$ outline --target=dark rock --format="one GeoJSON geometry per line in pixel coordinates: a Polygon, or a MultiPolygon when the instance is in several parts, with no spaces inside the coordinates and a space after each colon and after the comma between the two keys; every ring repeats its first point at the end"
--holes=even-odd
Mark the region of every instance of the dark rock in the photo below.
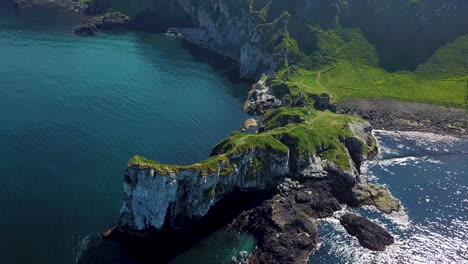
{"type": "Polygon", "coordinates": [[[92,23],[90,24],[88,24],[79,26],[76,28],[75,29],[74,33],[78,35],[89,36],[94,36],[98,34],[99,30],[96,25],[97,24],[92,23]]]}
{"type": "Polygon", "coordinates": [[[336,106],[330,103],[330,95],[329,95],[325,93],[320,95],[311,94],[310,97],[315,101],[314,103],[314,107],[318,110],[322,111],[329,110],[333,112],[336,112],[336,106]]]}
{"type": "Polygon", "coordinates": [[[350,235],[358,237],[359,242],[362,246],[371,250],[378,251],[385,251],[386,246],[390,245],[394,243],[394,239],[392,235],[382,227],[363,217],[354,214],[348,213],[341,217],[340,222],[344,227],[350,235]]]}
{"type": "Polygon", "coordinates": [[[466,109],[458,108],[441,107],[437,105],[422,103],[404,102],[388,99],[348,99],[339,103],[338,108],[340,113],[353,114],[358,114],[371,123],[374,128],[381,129],[399,131],[416,131],[447,134],[458,136],[468,136],[468,112],[466,109]]]}
{"type": "Polygon", "coordinates": [[[113,30],[117,29],[122,28],[128,25],[129,21],[129,17],[123,14],[118,12],[113,12],[115,13],[109,13],[104,16],[103,17],[101,21],[96,23],[96,27],[103,30],[113,30]]]}
{"type": "Polygon", "coordinates": [[[276,109],[282,105],[281,101],[271,94],[269,93],[271,92],[269,87],[267,87],[263,81],[259,81],[253,86],[252,90],[248,93],[248,97],[246,102],[244,105],[244,109],[247,113],[252,114],[264,114],[267,110],[276,109]]]}
{"type": "Polygon", "coordinates": [[[102,17],[97,17],[98,21],[94,23],[91,23],[79,26],[75,30],[75,34],[80,35],[94,36],[98,34],[100,30],[114,30],[125,27],[129,24],[129,17],[119,12],[114,12],[116,13],[111,13],[107,14],[102,17]]]}
{"type": "Polygon", "coordinates": [[[302,93],[298,93],[297,95],[292,98],[291,107],[304,107],[308,105],[307,99],[302,93]]]}
{"type": "Polygon", "coordinates": [[[291,206],[290,202],[281,202],[268,200],[258,207],[243,213],[238,217],[235,224],[240,228],[254,234],[258,240],[258,247],[249,258],[249,263],[269,263],[273,264],[280,263],[305,263],[311,251],[315,249],[319,242],[317,227],[315,221],[306,215],[295,210],[291,210],[291,206]]]}
{"type": "Polygon", "coordinates": [[[347,149],[358,172],[361,172],[360,168],[363,161],[365,161],[365,157],[363,155],[363,145],[361,145],[361,142],[355,137],[345,138],[345,145],[347,149]]]}
{"type": "MultiPolygon", "coordinates": [[[[315,219],[332,216],[334,212],[341,209],[341,205],[331,192],[331,189],[327,181],[323,180],[313,180],[307,181],[297,186],[298,191],[283,193],[278,199],[278,195],[266,201],[261,205],[251,210],[241,213],[234,223],[236,227],[253,234],[258,239],[258,246],[249,259],[249,263],[305,263],[311,252],[315,250],[319,242],[319,238],[317,229],[315,219]]],[[[291,186],[296,185],[295,182],[289,179],[282,183],[282,187],[287,183],[291,186]]]]}
{"type": "Polygon", "coordinates": [[[372,184],[359,183],[354,186],[352,190],[355,195],[356,200],[358,205],[373,205],[379,210],[385,213],[390,213],[394,212],[399,211],[400,207],[400,203],[397,199],[393,198],[388,190],[384,187],[372,184]]]}

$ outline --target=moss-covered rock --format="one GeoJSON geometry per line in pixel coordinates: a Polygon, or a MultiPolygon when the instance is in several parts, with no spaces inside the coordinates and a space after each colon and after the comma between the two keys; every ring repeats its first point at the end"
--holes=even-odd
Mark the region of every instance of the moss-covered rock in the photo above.
{"type": "Polygon", "coordinates": [[[365,184],[361,183],[354,186],[354,191],[358,200],[360,204],[365,205],[370,205],[374,206],[381,211],[385,213],[390,213],[394,212],[399,211],[400,207],[400,202],[391,196],[390,192],[384,187],[372,184],[365,184]]]}

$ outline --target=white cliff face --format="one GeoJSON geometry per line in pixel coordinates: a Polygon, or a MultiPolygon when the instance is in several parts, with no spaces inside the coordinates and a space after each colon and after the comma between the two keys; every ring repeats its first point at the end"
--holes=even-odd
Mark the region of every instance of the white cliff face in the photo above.
{"type": "Polygon", "coordinates": [[[238,7],[242,4],[231,4],[224,0],[208,0],[202,4],[195,4],[190,0],[178,0],[186,13],[191,17],[196,29],[191,29],[181,28],[177,30],[186,40],[193,43],[235,60],[240,63],[240,72],[242,76],[249,78],[258,78],[262,74],[276,70],[278,62],[273,55],[263,51],[258,44],[261,40],[259,35],[255,33],[255,27],[259,23],[250,14],[246,4],[245,7],[238,7]]]}
{"type": "MultiPolygon", "coordinates": [[[[358,168],[353,166],[347,171],[342,170],[335,164],[322,159],[315,154],[302,155],[290,147],[288,152],[286,145],[284,150],[270,150],[260,149],[250,150],[225,156],[217,161],[219,166],[206,170],[199,169],[195,166],[183,167],[172,170],[159,171],[150,165],[137,163],[127,168],[124,181],[124,203],[121,209],[120,226],[134,230],[148,230],[155,229],[159,230],[164,227],[171,229],[183,228],[188,227],[206,215],[213,206],[225,196],[235,191],[246,192],[268,190],[272,190],[287,177],[294,177],[298,179],[305,179],[329,177],[338,186],[343,186],[349,189],[360,181],[358,168]]],[[[353,155],[363,155],[363,146],[357,138],[368,144],[373,144],[370,126],[367,122],[351,124],[350,127],[355,137],[351,149],[346,142],[347,138],[343,143],[349,151],[348,157],[352,165],[353,155]]]]}
{"type": "Polygon", "coordinates": [[[186,220],[196,220],[204,216],[214,204],[227,194],[237,189],[241,191],[267,190],[273,188],[282,181],[289,171],[288,165],[289,153],[270,153],[263,151],[253,151],[230,157],[234,165],[231,172],[225,175],[222,171],[226,164],[221,164],[219,171],[205,175],[194,169],[182,170],[177,173],[159,174],[150,168],[129,167],[126,171],[124,185],[124,203],[121,209],[120,225],[136,230],[143,230],[152,228],[160,229],[165,223],[173,227],[177,225],[178,219],[186,220]]]}

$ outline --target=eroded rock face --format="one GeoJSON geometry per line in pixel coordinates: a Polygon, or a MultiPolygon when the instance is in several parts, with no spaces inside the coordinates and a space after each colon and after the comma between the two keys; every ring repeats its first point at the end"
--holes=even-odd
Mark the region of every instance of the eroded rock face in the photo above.
{"type": "Polygon", "coordinates": [[[251,91],[249,91],[247,99],[244,105],[244,109],[247,113],[255,115],[258,114],[264,114],[268,110],[277,108],[281,106],[281,101],[274,96],[270,92],[270,88],[266,84],[266,83],[261,80],[254,84],[251,91]]]}
{"type": "Polygon", "coordinates": [[[251,15],[248,9],[248,4],[244,2],[234,4],[231,2],[223,0],[211,0],[200,3],[188,0],[178,0],[179,3],[191,19],[194,26],[192,29],[179,28],[178,31],[186,40],[192,43],[206,48],[239,62],[241,75],[248,78],[258,78],[264,73],[276,70],[282,61],[280,56],[265,51],[261,44],[262,39],[260,35],[255,32],[255,28],[259,23],[255,17],[251,15]]]}
{"type": "Polygon", "coordinates": [[[392,235],[382,227],[369,220],[368,219],[351,213],[347,213],[341,217],[340,222],[350,235],[358,237],[359,242],[362,246],[375,251],[384,251],[386,247],[394,243],[394,239],[392,235]]]}
{"type": "Polygon", "coordinates": [[[165,224],[169,228],[184,228],[194,223],[207,214],[208,210],[218,201],[227,194],[236,190],[245,191],[266,190],[274,188],[288,172],[289,153],[254,151],[230,157],[233,166],[231,172],[226,174],[224,168],[229,165],[222,163],[218,171],[206,174],[194,169],[182,170],[174,173],[162,174],[150,168],[142,168],[135,166],[127,168],[125,175],[124,190],[124,204],[121,210],[120,225],[132,229],[140,230],[149,229],[161,229],[165,224]],[[259,167],[261,163],[262,169],[252,168],[255,166],[259,167]]]}

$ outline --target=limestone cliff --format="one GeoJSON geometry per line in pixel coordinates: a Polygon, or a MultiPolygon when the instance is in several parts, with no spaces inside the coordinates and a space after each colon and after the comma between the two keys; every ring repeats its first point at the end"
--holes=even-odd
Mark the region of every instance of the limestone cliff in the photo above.
{"type": "Polygon", "coordinates": [[[227,194],[237,190],[243,191],[266,190],[274,187],[288,174],[288,150],[282,151],[251,150],[242,153],[229,155],[226,159],[221,159],[214,161],[214,166],[206,171],[201,167],[193,166],[185,168],[170,169],[166,171],[164,165],[153,166],[149,163],[135,159],[131,161],[125,173],[124,190],[124,204],[121,211],[120,225],[128,227],[132,229],[141,230],[152,228],[160,229],[164,224],[177,228],[182,228],[194,223],[206,214],[213,205],[227,194]]]}
{"type": "MultiPolygon", "coordinates": [[[[211,157],[206,161],[188,166],[165,165],[137,156],[130,160],[125,173],[124,186],[124,197],[119,226],[133,230],[157,230],[165,228],[170,230],[188,228],[206,215],[210,209],[222,198],[235,191],[245,192],[274,190],[287,176],[297,179],[320,179],[327,178],[336,183],[337,188],[345,188],[350,192],[359,181],[358,172],[352,157],[359,154],[364,160],[373,144],[369,123],[358,119],[350,120],[344,116],[331,113],[314,112],[314,116],[306,116],[305,119],[312,118],[314,123],[286,124],[275,129],[256,134],[248,134],[236,132],[213,148],[211,157]],[[319,133],[325,120],[333,120],[337,126],[345,126],[340,130],[323,135],[319,133]],[[346,141],[355,138],[358,145],[350,149],[346,141]]],[[[357,196],[352,194],[350,200],[357,201],[357,196]]],[[[334,128],[328,126],[327,131],[334,128]]]]}

